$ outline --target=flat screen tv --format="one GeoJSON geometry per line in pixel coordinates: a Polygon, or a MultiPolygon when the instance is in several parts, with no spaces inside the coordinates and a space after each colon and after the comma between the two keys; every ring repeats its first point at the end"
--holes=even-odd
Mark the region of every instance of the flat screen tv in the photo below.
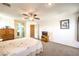
{"type": "Polygon", "coordinates": [[[42,31],[42,35],[46,35],[47,37],[48,33],[49,32],[44,31],[42,31]]]}

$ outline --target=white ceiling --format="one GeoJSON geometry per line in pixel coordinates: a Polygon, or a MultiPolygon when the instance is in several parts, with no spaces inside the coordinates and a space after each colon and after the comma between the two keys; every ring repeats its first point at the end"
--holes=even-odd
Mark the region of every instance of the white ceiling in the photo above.
{"type": "Polygon", "coordinates": [[[75,3],[69,3],[71,4],[67,3],[58,3],[54,4],[56,3],[52,4],[52,6],[49,6],[45,3],[46,4],[42,3],[12,3],[14,4],[9,3],[11,4],[11,8],[8,7],[1,4],[0,5],[0,13],[4,13],[15,17],[22,17],[21,13],[22,14],[24,12],[33,12],[37,14],[38,14],[39,18],[40,16],[44,17],[43,16],[52,12],[54,13],[57,12],[55,13],[60,13],[71,12],[69,11],[74,10],[75,13],[78,12],[79,6],[78,8],[79,4],[75,3]]]}

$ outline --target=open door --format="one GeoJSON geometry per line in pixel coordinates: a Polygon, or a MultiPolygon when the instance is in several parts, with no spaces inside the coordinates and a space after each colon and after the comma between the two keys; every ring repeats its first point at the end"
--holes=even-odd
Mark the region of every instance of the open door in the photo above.
{"type": "Polygon", "coordinates": [[[30,37],[34,38],[35,36],[35,25],[30,25],[30,37]]]}
{"type": "Polygon", "coordinates": [[[15,21],[15,38],[21,38],[25,37],[26,27],[26,23],[24,21],[16,20],[15,21]]]}

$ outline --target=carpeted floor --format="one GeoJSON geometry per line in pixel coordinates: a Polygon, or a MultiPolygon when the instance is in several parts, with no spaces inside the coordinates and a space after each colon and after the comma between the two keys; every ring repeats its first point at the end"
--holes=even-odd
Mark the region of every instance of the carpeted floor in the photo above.
{"type": "Polygon", "coordinates": [[[37,55],[40,56],[79,56],[79,49],[77,48],[72,47],[63,45],[61,44],[56,43],[52,42],[45,42],[47,43],[43,42],[43,49],[44,51],[37,55]]]}

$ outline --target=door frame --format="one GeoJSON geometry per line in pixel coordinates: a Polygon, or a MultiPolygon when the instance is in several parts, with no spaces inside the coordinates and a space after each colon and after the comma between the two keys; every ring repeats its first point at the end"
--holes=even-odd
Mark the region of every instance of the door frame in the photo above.
{"type": "MultiPolygon", "coordinates": [[[[17,37],[17,27],[18,25],[16,24],[21,23],[22,23],[24,27],[24,32],[27,32],[26,31],[26,21],[16,20],[14,20],[15,32],[14,30],[15,34],[14,32],[15,36],[16,39],[17,37]]],[[[23,34],[25,35],[27,33],[23,34]]]]}

